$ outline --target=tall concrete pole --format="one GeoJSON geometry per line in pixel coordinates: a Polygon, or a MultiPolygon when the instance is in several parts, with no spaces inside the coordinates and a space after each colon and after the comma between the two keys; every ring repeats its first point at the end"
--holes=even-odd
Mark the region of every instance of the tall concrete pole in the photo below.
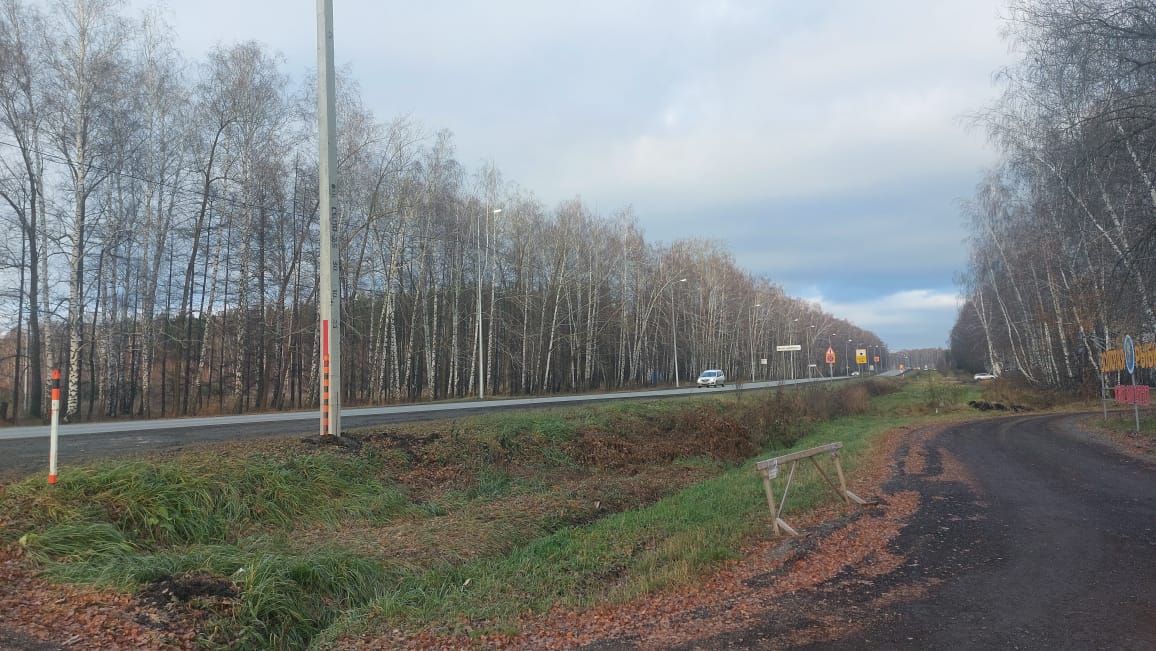
{"type": "Polygon", "coordinates": [[[341,403],[340,282],[339,261],[334,254],[332,232],[338,211],[332,200],[337,186],[332,174],[336,171],[336,121],[333,18],[332,0],[317,0],[318,50],[319,183],[320,235],[319,303],[320,319],[321,416],[320,436],[341,436],[341,403]]]}
{"type": "Polygon", "coordinates": [[[680,387],[679,371],[678,364],[677,331],[675,320],[674,286],[672,283],[670,288],[671,298],[671,324],[673,347],[674,375],[676,388],[680,387]]]}
{"type": "Polygon", "coordinates": [[[485,396],[485,376],[484,361],[485,355],[483,341],[482,312],[482,278],[483,274],[482,257],[482,217],[480,212],[478,216],[477,249],[477,313],[476,317],[478,368],[478,399],[483,400],[485,396]]]}
{"type": "Polygon", "coordinates": [[[485,260],[487,264],[483,265],[482,235],[483,221],[480,215],[478,221],[478,241],[477,248],[478,258],[477,267],[478,271],[477,294],[477,333],[478,355],[478,396],[479,400],[485,399],[485,379],[486,373],[485,362],[489,352],[484,348],[482,320],[482,279],[486,270],[490,268],[489,259],[490,252],[489,231],[489,225],[491,217],[502,212],[502,208],[492,209],[490,215],[485,215],[486,243],[485,260]]]}

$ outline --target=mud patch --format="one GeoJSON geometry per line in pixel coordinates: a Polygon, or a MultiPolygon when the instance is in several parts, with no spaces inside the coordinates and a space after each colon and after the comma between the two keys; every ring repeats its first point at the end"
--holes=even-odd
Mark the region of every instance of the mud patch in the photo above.
{"type": "Polygon", "coordinates": [[[306,445],[318,447],[331,447],[342,451],[355,452],[361,448],[361,443],[357,438],[349,436],[323,436],[316,435],[307,437],[301,440],[306,445]]]}
{"type": "Polygon", "coordinates": [[[196,598],[207,598],[211,600],[235,599],[239,596],[239,592],[231,581],[222,578],[200,573],[166,577],[149,584],[137,592],[137,598],[140,603],[152,607],[165,608],[174,603],[187,603],[196,598]]]}

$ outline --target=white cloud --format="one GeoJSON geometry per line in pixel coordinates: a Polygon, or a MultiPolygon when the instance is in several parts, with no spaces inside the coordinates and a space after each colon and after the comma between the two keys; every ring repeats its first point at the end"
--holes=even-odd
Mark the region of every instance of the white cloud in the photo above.
{"type": "MultiPolygon", "coordinates": [[[[774,3],[731,38],[709,31],[717,25],[733,29],[734,24],[706,24],[694,53],[697,65],[687,65],[665,88],[654,88],[653,118],[636,123],[631,131],[604,131],[595,137],[560,142],[550,160],[535,162],[530,185],[549,197],[560,183],[567,189],[581,180],[594,190],[582,194],[627,200],[645,209],[656,197],[677,198],[677,202],[795,198],[869,187],[902,179],[953,172],[973,173],[993,158],[981,135],[964,132],[958,118],[994,92],[988,80],[1003,51],[992,18],[995,4],[958,3],[830,3],[807,23],[783,24],[784,5],[774,3]]],[[[593,103],[618,101],[613,92],[593,103]]],[[[619,63],[628,70],[637,62],[626,60],[619,63]]]]}
{"type": "Polygon", "coordinates": [[[824,311],[838,318],[845,319],[880,336],[894,350],[911,348],[942,347],[961,306],[961,300],[957,294],[928,289],[904,290],[878,297],[866,297],[861,300],[837,301],[825,298],[812,288],[806,300],[819,304],[824,311]]]}

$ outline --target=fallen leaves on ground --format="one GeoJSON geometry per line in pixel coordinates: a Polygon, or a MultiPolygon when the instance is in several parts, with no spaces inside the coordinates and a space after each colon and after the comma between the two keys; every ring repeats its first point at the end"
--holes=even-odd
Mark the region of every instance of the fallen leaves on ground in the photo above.
{"type": "Polygon", "coordinates": [[[99,649],[110,651],[146,649],[160,651],[196,649],[195,613],[144,605],[131,594],[82,586],[51,583],[39,577],[26,560],[17,554],[17,548],[0,549],[0,649],[48,651],[58,649],[99,649]]]}

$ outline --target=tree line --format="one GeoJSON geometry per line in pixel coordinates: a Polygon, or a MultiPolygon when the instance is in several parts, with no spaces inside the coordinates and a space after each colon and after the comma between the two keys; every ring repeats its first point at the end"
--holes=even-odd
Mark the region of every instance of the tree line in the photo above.
{"type": "Polygon", "coordinates": [[[999,164],[987,171],[973,196],[964,203],[964,214],[970,225],[970,263],[959,281],[967,301],[951,334],[951,351],[956,363],[974,370],[988,369],[1020,374],[1030,382],[1048,386],[1070,386],[1096,379],[1102,350],[1120,348],[1125,333],[1150,342],[1156,329],[1150,285],[1156,278],[1153,243],[1156,232],[1156,3],[1139,0],[1017,0],[1009,5],[1005,32],[1020,58],[999,74],[1003,94],[975,118],[1001,151],[999,164]]]}
{"type": "MultiPolygon", "coordinates": [[[[152,11],[131,17],[119,0],[58,0],[46,8],[21,0],[0,0],[0,220],[7,235],[0,243],[4,337],[0,338],[0,395],[7,395],[8,419],[45,417],[47,371],[58,366],[65,375],[63,416],[67,420],[188,415],[313,407],[318,404],[318,233],[316,95],[313,79],[292,80],[278,56],[253,41],[218,47],[192,63],[173,48],[173,31],[152,11]]],[[[336,240],[340,254],[344,404],[376,404],[474,395],[483,380],[488,394],[537,394],[690,382],[703,367],[722,367],[733,379],[802,377],[821,368],[828,341],[882,346],[878,338],[740,269],[724,246],[714,241],[647,242],[630,208],[603,217],[576,198],[548,207],[532,193],[505,179],[493,163],[471,172],[456,158],[452,133],[430,132],[409,115],[381,121],[364,103],[348,73],[338,80],[338,151],[336,240]],[[774,353],[784,343],[803,346],[797,354],[774,353]]]]}

